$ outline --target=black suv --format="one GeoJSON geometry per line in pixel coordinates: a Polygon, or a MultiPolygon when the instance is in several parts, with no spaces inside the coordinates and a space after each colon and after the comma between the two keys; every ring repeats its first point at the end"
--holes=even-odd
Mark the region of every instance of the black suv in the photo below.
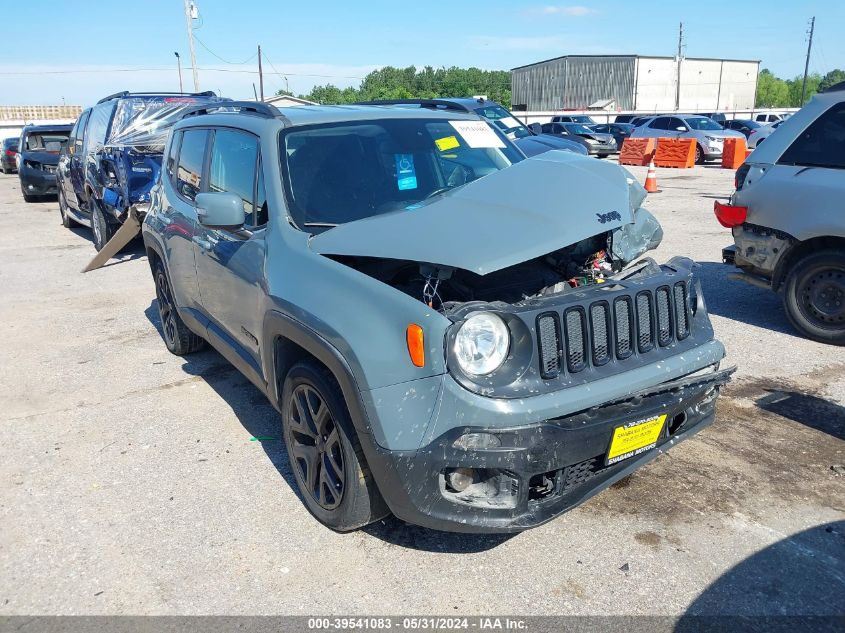
{"type": "Polygon", "coordinates": [[[19,145],[18,167],[21,191],[25,202],[32,202],[41,196],[55,194],[57,190],[56,185],[56,167],[62,147],[66,145],[71,125],[33,125],[24,127],[20,136],[19,145]]]}
{"type": "Polygon", "coordinates": [[[161,166],[163,150],[170,129],[187,111],[201,104],[219,100],[213,92],[191,94],[173,93],[139,93],[121,92],[101,99],[96,105],[84,111],[72,129],[70,139],[60,158],[58,168],[59,203],[63,225],[69,227],[80,224],[93,228],[95,248],[101,250],[126,218],[132,205],[142,213],[149,205],[150,190],[157,179],[161,166]]]}

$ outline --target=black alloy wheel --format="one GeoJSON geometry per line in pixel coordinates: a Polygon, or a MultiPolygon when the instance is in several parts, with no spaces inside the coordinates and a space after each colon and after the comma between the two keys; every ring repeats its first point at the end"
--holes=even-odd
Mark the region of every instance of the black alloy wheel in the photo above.
{"type": "Polygon", "coordinates": [[[297,470],[304,491],[308,493],[319,506],[327,510],[334,510],[342,503],[345,486],[345,466],[338,428],[328,406],[318,391],[308,384],[299,384],[293,391],[288,404],[288,429],[292,464],[297,470]]]}

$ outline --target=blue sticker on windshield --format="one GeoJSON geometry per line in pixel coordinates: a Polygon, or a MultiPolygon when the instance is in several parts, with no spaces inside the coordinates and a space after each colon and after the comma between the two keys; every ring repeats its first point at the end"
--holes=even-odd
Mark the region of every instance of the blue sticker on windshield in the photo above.
{"type": "Polygon", "coordinates": [[[413,156],[412,154],[396,154],[395,157],[397,183],[399,191],[416,189],[418,185],[415,170],[413,156]]]}

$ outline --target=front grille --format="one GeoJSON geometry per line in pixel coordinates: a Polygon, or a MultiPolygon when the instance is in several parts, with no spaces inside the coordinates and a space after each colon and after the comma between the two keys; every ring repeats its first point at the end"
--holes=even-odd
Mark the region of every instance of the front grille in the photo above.
{"type": "Polygon", "coordinates": [[[592,337],[592,353],[594,365],[599,366],[604,364],[610,360],[610,340],[608,326],[610,318],[609,315],[609,306],[605,303],[595,303],[590,308],[590,321],[592,337]]]}
{"type": "Polygon", "coordinates": [[[631,302],[629,297],[623,297],[614,302],[615,319],[616,329],[616,354],[618,359],[624,359],[628,357],[633,353],[632,336],[633,328],[631,302]]]}
{"type": "Polygon", "coordinates": [[[591,367],[600,367],[614,361],[622,361],[636,353],[643,355],[689,337],[690,327],[686,282],[679,282],[672,286],[662,286],[653,291],[641,291],[634,296],[626,295],[616,298],[611,302],[603,300],[568,308],[563,313],[545,312],[536,317],[536,326],[540,373],[543,379],[553,379],[566,372],[573,374],[591,367]]]}
{"type": "Polygon", "coordinates": [[[586,366],[587,357],[586,342],[585,321],[583,317],[583,313],[580,308],[574,308],[566,312],[565,318],[566,340],[566,354],[569,371],[574,373],[583,370],[586,366]]]}
{"type": "Polygon", "coordinates": [[[674,287],[675,317],[676,321],[677,336],[679,340],[683,340],[689,333],[687,311],[687,298],[686,285],[683,283],[677,283],[674,287]]]}
{"type": "Polygon", "coordinates": [[[671,308],[668,288],[659,288],[656,293],[657,333],[658,343],[662,346],[668,345],[671,341],[672,336],[671,319],[671,308]]]}
{"type": "Polygon", "coordinates": [[[585,483],[595,476],[600,467],[600,457],[596,457],[581,462],[565,468],[563,476],[563,483],[562,487],[564,491],[585,483]]]}
{"type": "Polygon", "coordinates": [[[645,352],[650,350],[653,346],[652,317],[651,310],[652,299],[650,293],[644,292],[637,295],[636,301],[637,309],[637,334],[638,348],[640,352],[645,352]]]}
{"type": "Polygon", "coordinates": [[[553,378],[559,374],[560,368],[560,346],[559,341],[560,337],[557,316],[553,314],[545,314],[538,317],[537,326],[541,376],[546,379],[553,378]]]}

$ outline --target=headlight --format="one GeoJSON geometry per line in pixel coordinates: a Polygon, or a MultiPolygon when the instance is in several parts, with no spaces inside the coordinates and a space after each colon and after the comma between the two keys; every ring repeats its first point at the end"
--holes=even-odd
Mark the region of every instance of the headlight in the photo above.
{"type": "Polygon", "coordinates": [[[599,142],[595,139],[589,138],[585,138],[586,141],[591,144],[595,144],[599,142]]]}
{"type": "Polygon", "coordinates": [[[470,375],[477,376],[489,374],[501,366],[507,357],[510,345],[510,336],[508,328],[502,319],[495,314],[484,312],[480,312],[466,319],[459,329],[454,342],[454,353],[458,363],[463,371],[470,375]]]}
{"type": "Polygon", "coordinates": [[[714,142],[718,142],[723,140],[717,137],[707,136],[704,137],[709,141],[714,142]]]}

